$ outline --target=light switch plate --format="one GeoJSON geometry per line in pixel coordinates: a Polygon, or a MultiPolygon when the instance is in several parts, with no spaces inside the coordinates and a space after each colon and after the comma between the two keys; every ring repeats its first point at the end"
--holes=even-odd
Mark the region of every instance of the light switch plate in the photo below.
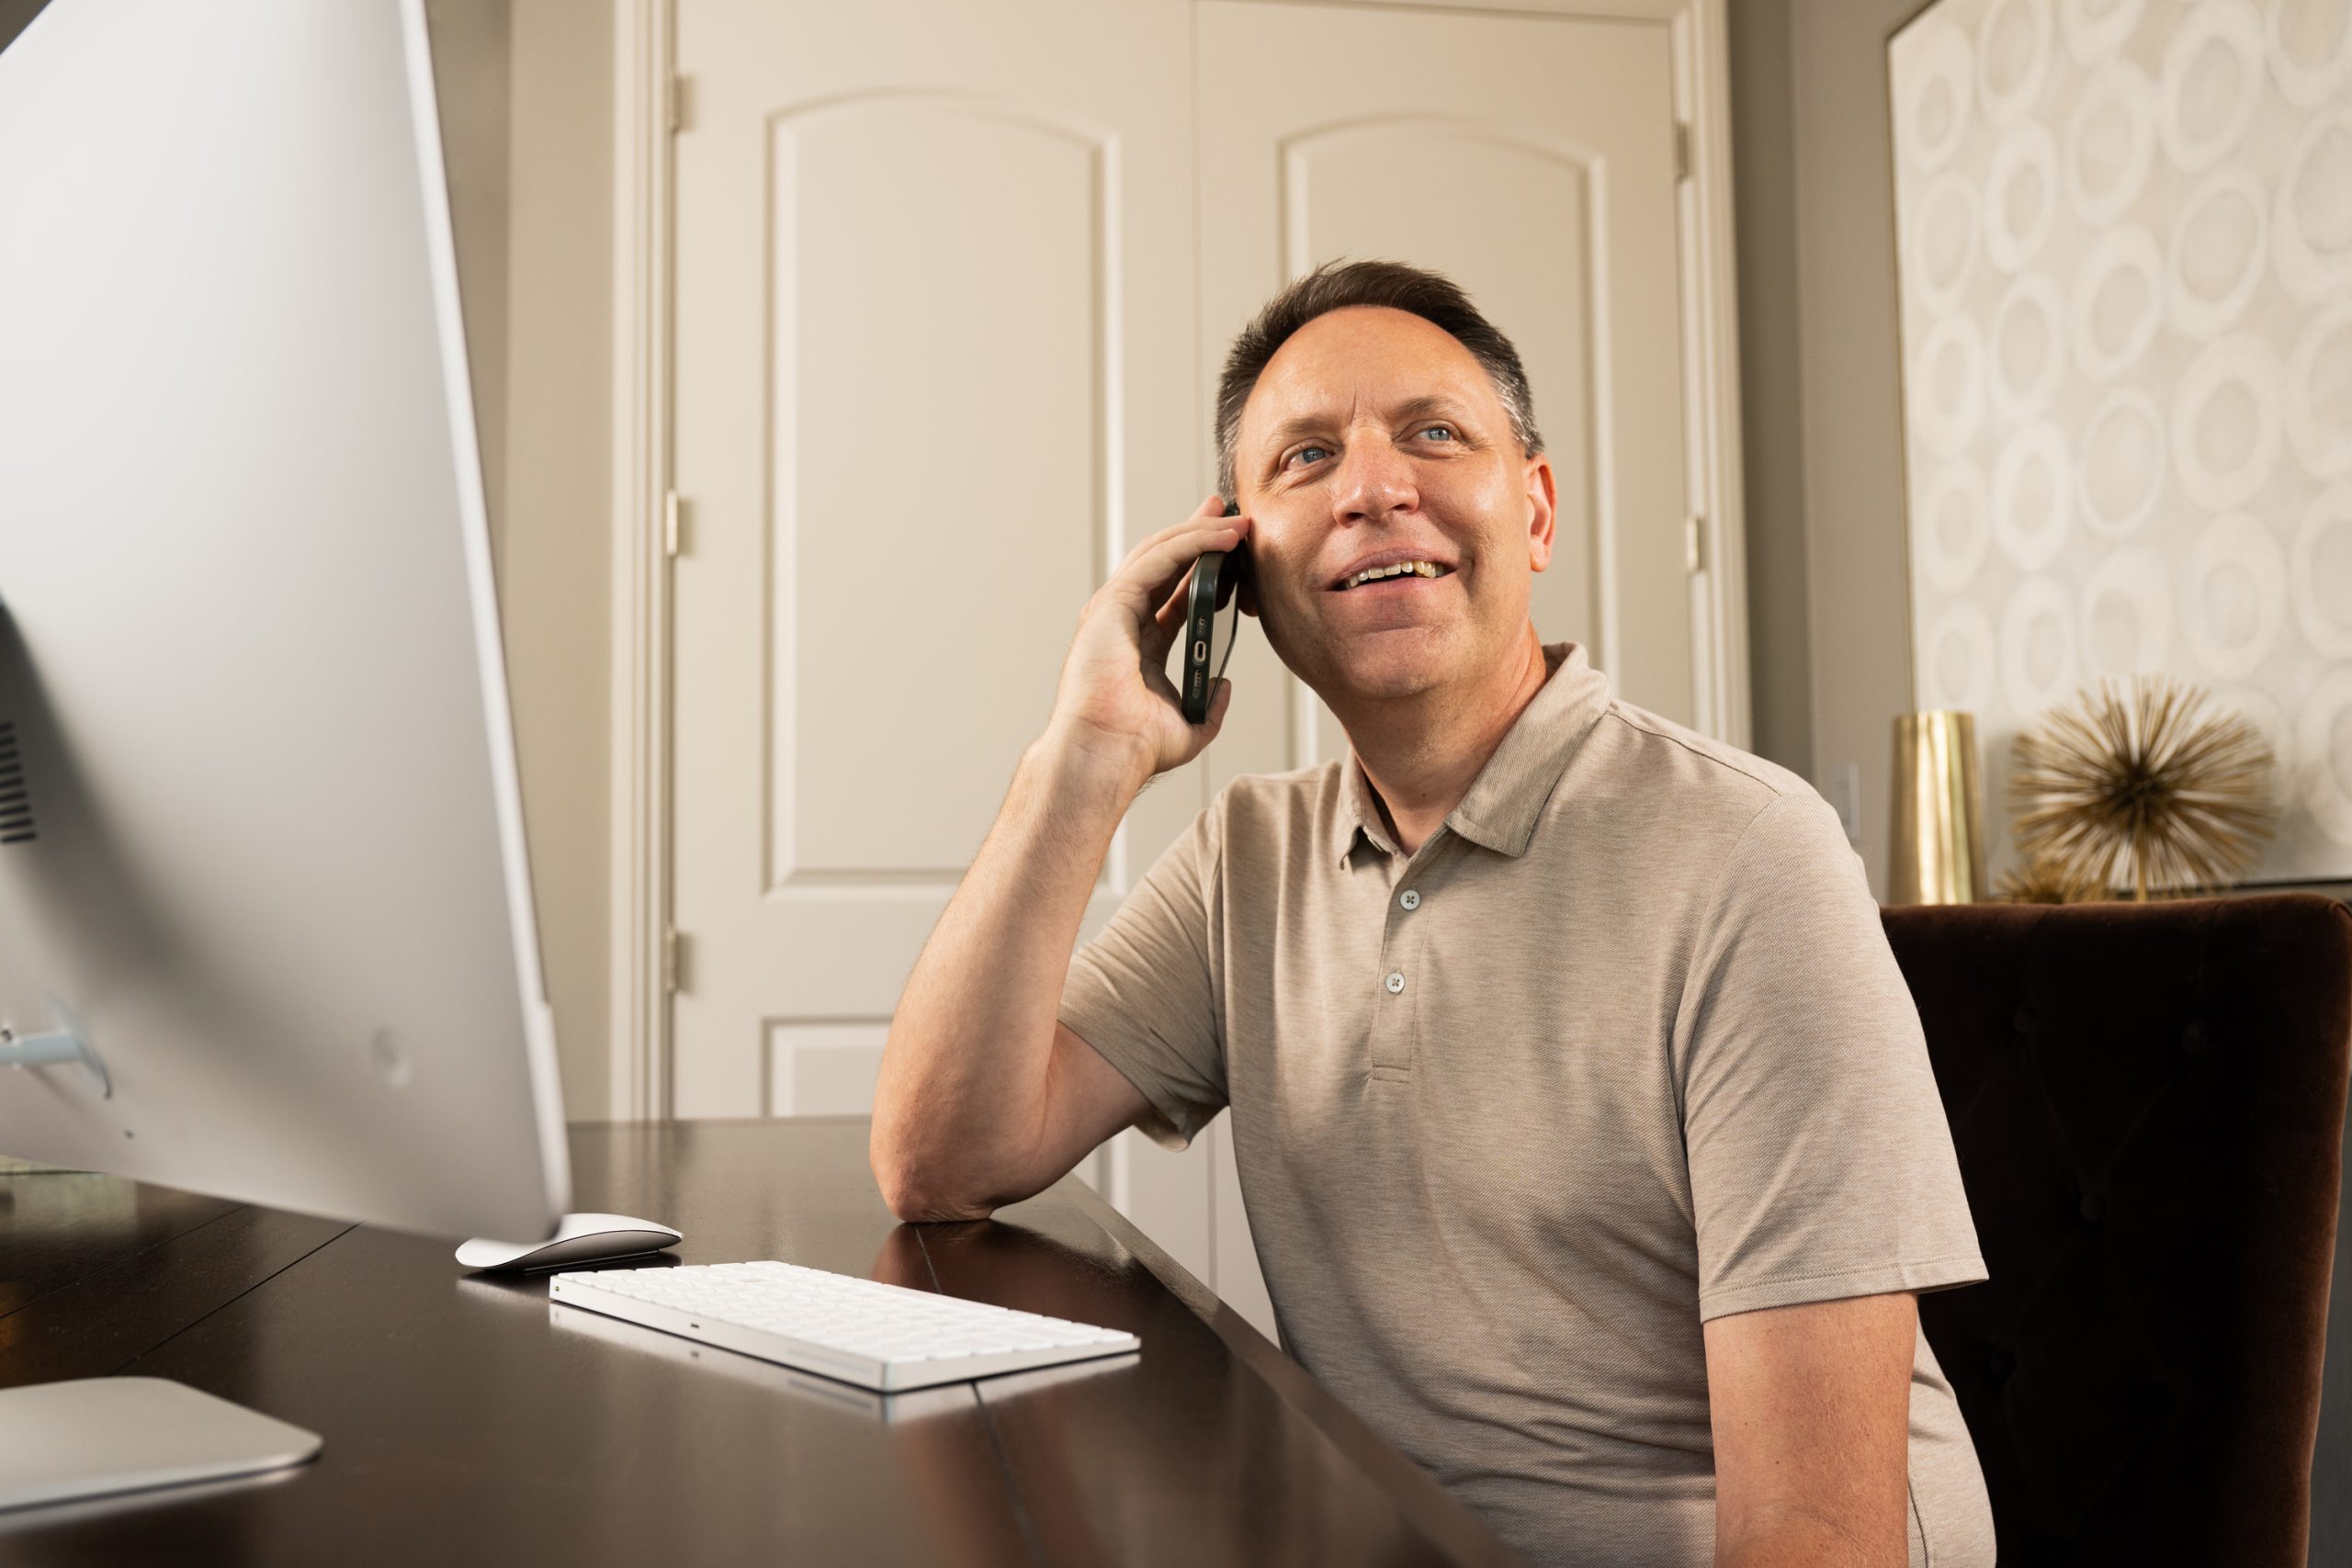
{"type": "Polygon", "coordinates": [[[1851,846],[1859,850],[1862,842],[1861,793],[1858,763],[1845,762],[1835,765],[1830,771],[1826,781],[1826,796],[1837,813],[1851,846]]]}

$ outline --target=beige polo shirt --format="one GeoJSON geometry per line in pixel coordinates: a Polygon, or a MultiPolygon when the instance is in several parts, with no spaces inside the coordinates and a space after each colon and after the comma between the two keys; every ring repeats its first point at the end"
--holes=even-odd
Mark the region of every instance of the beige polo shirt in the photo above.
{"type": "MultiPolygon", "coordinates": [[[[1579,647],[1546,648],[1553,672],[1443,826],[1408,858],[1392,844],[1356,761],[1233,781],[1073,961],[1059,1014],[1149,1100],[1155,1136],[1179,1146],[1228,1103],[1237,1170],[1285,1349],[1539,1564],[1702,1568],[1713,1561],[1713,1466],[1702,1322],[1720,1315],[1811,1301],[1959,1285],[1986,1278],[1917,1019],[1857,859],[1830,808],[1796,775],[1615,700],[1579,647]]],[[[1977,1461],[1950,1388],[1923,1336],[1915,1348],[1910,1417],[1911,1563],[1982,1568],[1995,1562],[1991,1520],[1977,1461]]]]}

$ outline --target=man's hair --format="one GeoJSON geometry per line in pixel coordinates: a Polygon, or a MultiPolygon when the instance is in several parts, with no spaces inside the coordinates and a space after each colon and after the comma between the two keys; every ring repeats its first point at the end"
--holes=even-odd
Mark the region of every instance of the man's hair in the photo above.
{"type": "Polygon", "coordinates": [[[1235,339],[1221,375],[1216,412],[1219,494],[1236,500],[1236,446],[1241,413],[1264,367],[1288,339],[1319,315],[1351,307],[1387,307],[1418,315],[1445,331],[1464,345],[1487,371],[1523,452],[1532,457],[1544,450],[1533,417],[1530,387],[1520,355],[1509,339],[1482,315],[1459,286],[1439,273],[1401,263],[1376,261],[1328,263],[1292,283],[1264,306],[1235,339]]]}

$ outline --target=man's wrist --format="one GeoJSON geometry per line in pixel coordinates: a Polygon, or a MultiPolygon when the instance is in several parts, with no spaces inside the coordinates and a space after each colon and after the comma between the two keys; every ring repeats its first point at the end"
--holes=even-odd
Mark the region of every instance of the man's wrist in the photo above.
{"type": "Polygon", "coordinates": [[[1030,747],[1023,762],[1056,793],[1073,790],[1084,797],[1109,804],[1121,815],[1156,773],[1141,748],[1077,724],[1052,724],[1030,747]]]}

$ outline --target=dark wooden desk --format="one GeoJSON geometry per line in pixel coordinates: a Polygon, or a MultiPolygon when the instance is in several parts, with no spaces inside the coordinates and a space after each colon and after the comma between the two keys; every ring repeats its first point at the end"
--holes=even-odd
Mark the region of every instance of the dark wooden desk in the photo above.
{"type": "Polygon", "coordinates": [[[684,1262],[775,1258],[1134,1330],[1144,1349],[1120,1363],[1017,1375],[888,1399],[570,1310],[552,1318],[544,1281],[468,1278],[442,1244],[91,1176],[0,1176],[0,1386],[122,1372],[171,1377],[321,1432],[326,1447],[316,1463],[262,1483],[0,1516],[0,1562],[443,1563],[697,1564],[1518,1563],[1490,1532],[1075,1179],[985,1223],[916,1228],[895,1224],[868,1174],[863,1119],[575,1129],[575,1207],[661,1218],[684,1231],[684,1262]]]}

